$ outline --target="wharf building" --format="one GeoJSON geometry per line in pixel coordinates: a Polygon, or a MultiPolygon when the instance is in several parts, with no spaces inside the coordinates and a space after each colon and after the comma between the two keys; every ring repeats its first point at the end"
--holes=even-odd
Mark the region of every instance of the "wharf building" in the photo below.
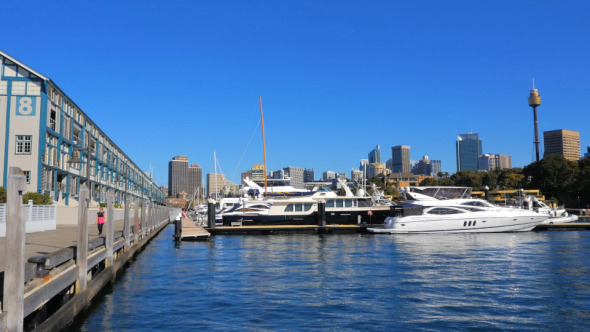
{"type": "Polygon", "coordinates": [[[478,170],[479,162],[479,156],[482,155],[482,141],[476,133],[471,133],[467,134],[459,134],[456,144],[457,171],[467,170],[476,171],[478,170]]]}
{"type": "Polygon", "coordinates": [[[507,169],[512,168],[511,160],[511,156],[507,155],[497,154],[490,154],[486,153],[479,157],[479,161],[478,170],[485,171],[492,171],[496,169],[507,169]]]}
{"type": "Polygon", "coordinates": [[[202,185],[202,168],[197,164],[189,165],[189,159],[185,156],[176,156],[169,162],[168,175],[168,197],[180,198],[183,194],[193,196],[200,192],[202,185]]]}
{"type": "Polygon", "coordinates": [[[90,183],[90,194],[93,202],[105,202],[108,194],[114,194],[116,204],[122,204],[126,192],[132,197],[149,200],[165,204],[165,195],[152,180],[150,176],[142,171],[90,118],[54,81],[29,67],[0,50],[0,126],[5,130],[0,136],[0,145],[5,149],[0,155],[0,185],[6,187],[9,167],[20,167],[26,178],[25,192],[48,193],[53,200],[61,204],[74,206],[78,204],[78,195],[81,185],[90,183]]]}
{"type": "Polygon", "coordinates": [[[380,147],[378,144],[375,149],[371,150],[368,155],[368,159],[369,163],[381,163],[381,154],[380,147]]]}
{"type": "Polygon", "coordinates": [[[400,145],[392,147],[392,167],[391,169],[392,173],[411,173],[410,158],[410,146],[400,145]]]}
{"type": "Polygon", "coordinates": [[[428,156],[423,156],[422,160],[418,160],[412,169],[412,173],[416,175],[421,175],[432,176],[436,177],[442,170],[442,164],[440,160],[430,160],[428,156]]]}
{"type": "Polygon", "coordinates": [[[563,155],[565,159],[576,161],[580,159],[581,154],[579,132],[565,129],[557,129],[559,130],[545,131],[544,134],[544,146],[545,148],[544,157],[553,154],[563,155]]]}

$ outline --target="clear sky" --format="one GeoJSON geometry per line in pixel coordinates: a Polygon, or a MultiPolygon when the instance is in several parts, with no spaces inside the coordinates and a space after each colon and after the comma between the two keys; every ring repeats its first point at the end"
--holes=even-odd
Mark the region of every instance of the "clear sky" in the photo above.
{"type": "Polygon", "coordinates": [[[391,157],[391,146],[409,144],[413,161],[425,155],[442,161],[443,171],[456,172],[455,143],[458,133],[480,133],[485,153],[511,154],[514,167],[522,167],[534,161],[533,115],[527,101],[533,78],[543,100],[538,112],[541,140],[543,131],[563,128],[579,131],[583,152],[589,144],[590,38],[590,1],[160,1],[2,1],[0,49],[55,81],[127,155],[146,171],[152,166],[156,183],[167,186],[168,163],[175,155],[188,155],[190,163],[201,164],[204,174],[214,172],[214,150],[222,170],[229,179],[239,183],[240,173],[263,161],[258,96],[262,96],[268,171],[290,166],[314,169],[317,179],[325,169],[350,174],[377,144],[381,146],[383,162],[391,157]]]}

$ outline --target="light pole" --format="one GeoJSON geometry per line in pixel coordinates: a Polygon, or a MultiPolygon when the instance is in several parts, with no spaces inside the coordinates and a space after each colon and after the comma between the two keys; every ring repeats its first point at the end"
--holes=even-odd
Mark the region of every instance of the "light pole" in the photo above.
{"type": "Polygon", "coordinates": [[[78,157],[81,156],[81,151],[86,151],[87,158],[86,163],[86,180],[89,191],[89,201],[88,199],[89,204],[91,203],[92,199],[92,190],[90,176],[90,146],[89,137],[86,144],[86,148],[78,148],[74,147],[72,151],[77,151],[79,152],[79,156],[72,159],[68,161],[68,163],[75,164],[80,164],[85,163],[78,157]]]}

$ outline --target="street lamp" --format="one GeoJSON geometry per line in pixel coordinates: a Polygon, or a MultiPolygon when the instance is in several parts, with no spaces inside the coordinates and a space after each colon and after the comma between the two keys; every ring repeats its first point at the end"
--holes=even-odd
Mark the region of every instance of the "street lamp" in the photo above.
{"type": "Polygon", "coordinates": [[[90,149],[89,145],[90,143],[88,138],[87,141],[86,148],[73,148],[73,151],[77,151],[79,152],[78,156],[74,157],[70,160],[69,159],[68,163],[75,164],[80,164],[85,163],[78,157],[81,156],[81,151],[86,151],[87,156],[86,165],[86,181],[88,186],[89,192],[89,198],[88,202],[92,202],[92,190],[90,176],[90,149]]]}

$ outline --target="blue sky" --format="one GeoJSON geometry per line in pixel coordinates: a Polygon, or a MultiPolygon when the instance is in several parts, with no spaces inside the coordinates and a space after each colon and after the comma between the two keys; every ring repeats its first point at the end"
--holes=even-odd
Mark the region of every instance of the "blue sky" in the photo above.
{"type": "Polygon", "coordinates": [[[391,156],[391,146],[409,144],[413,161],[425,155],[442,161],[443,171],[456,172],[455,143],[458,133],[479,132],[485,153],[511,154],[514,167],[522,167],[534,161],[533,115],[527,101],[533,78],[543,100],[538,112],[540,133],[561,128],[579,131],[583,152],[590,143],[587,99],[590,77],[590,1],[323,1],[2,1],[0,48],[53,80],[146,172],[151,164],[157,184],[167,185],[168,162],[176,155],[188,155],[190,163],[201,164],[204,174],[214,171],[213,151],[227,177],[237,183],[241,172],[262,161],[262,145],[258,96],[262,95],[268,170],[290,166],[314,169],[318,179],[325,170],[349,173],[375,146],[380,144],[384,161],[391,156]]]}

